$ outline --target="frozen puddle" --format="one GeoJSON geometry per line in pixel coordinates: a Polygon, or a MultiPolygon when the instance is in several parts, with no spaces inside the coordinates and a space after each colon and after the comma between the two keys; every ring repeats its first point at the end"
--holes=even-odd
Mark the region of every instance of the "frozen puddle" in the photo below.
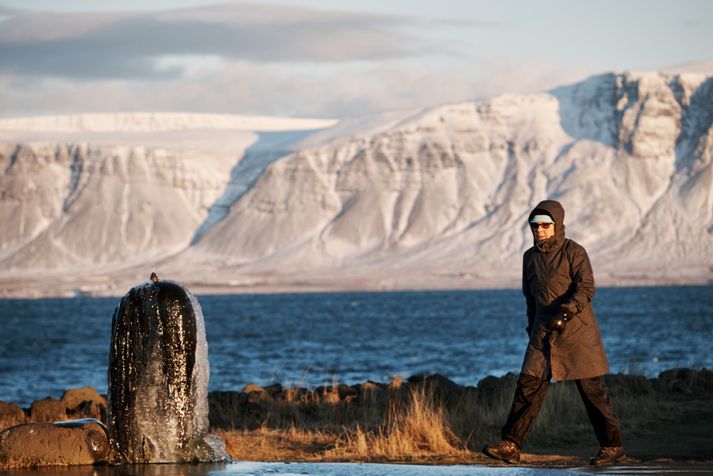
{"type": "Polygon", "coordinates": [[[441,466],[419,465],[378,464],[370,463],[236,463],[231,465],[227,465],[223,471],[216,471],[215,476],[250,475],[269,475],[273,474],[286,475],[350,476],[392,475],[397,476],[464,476],[487,475],[513,476],[517,475],[530,476],[542,476],[552,474],[567,474],[566,470],[560,470],[537,468],[507,467],[491,467],[472,465],[453,465],[441,466]]]}
{"type": "Polygon", "coordinates": [[[545,468],[498,466],[494,467],[479,465],[417,465],[395,464],[353,463],[261,463],[241,462],[225,466],[223,470],[218,470],[208,473],[216,476],[249,475],[293,475],[342,476],[374,476],[378,475],[399,476],[473,476],[486,475],[509,476],[536,476],[578,474],[614,475],[627,474],[712,474],[710,465],[678,465],[674,463],[659,465],[649,465],[613,466],[606,468],[595,468],[587,466],[580,468],[545,468]]]}
{"type": "Polygon", "coordinates": [[[713,474],[713,469],[710,464],[679,464],[675,463],[657,464],[639,464],[594,468],[587,467],[558,469],[554,468],[516,467],[503,466],[493,467],[478,465],[457,465],[437,466],[360,463],[279,463],[238,462],[230,464],[200,464],[196,465],[160,464],[108,466],[80,466],[68,468],[43,468],[27,470],[0,471],[0,475],[15,476],[48,476],[52,475],[65,476],[248,476],[281,475],[352,476],[392,475],[397,476],[471,476],[486,475],[509,476],[535,476],[576,474],[583,475],[587,474],[606,475],[637,474],[646,475],[657,474],[713,474]]]}
{"type": "Polygon", "coordinates": [[[215,465],[210,464],[190,465],[160,464],[86,467],[34,469],[30,470],[17,470],[5,472],[0,471],[0,475],[25,476],[48,476],[52,475],[63,476],[232,476],[295,475],[338,476],[375,476],[379,475],[410,476],[468,476],[487,475],[510,476],[537,476],[575,474],[571,470],[513,467],[492,467],[473,465],[460,465],[438,466],[356,463],[274,463],[238,462],[233,464],[215,465]]]}

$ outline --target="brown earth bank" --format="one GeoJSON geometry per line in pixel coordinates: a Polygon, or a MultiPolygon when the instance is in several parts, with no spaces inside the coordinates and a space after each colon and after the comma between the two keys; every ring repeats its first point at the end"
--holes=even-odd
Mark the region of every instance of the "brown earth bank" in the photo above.
{"type": "MultiPolygon", "coordinates": [[[[502,377],[485,377],[475,386],[461,386],[440,375],[416,375],[407,379],[395,378],[389,383],[367,382],[349,386],[337,383],[317,388],[248,385],[241,391],[218,391],[209,393],[211,431],[224,438],[233,459],[242,461],[371,462],[438,464],[498,464],[479,453],[484,443],[498,441],[500,428],[506,417],[515,387],[516,375],[510,373],[502,377]]],[[[606,376],[616,414],[621,420],[628,463],[637,464],[644,462],[660,464],[686,462],[692,465],[713,463],[713,370],[681,368],[662,372],[657,378],[620,374],[606,376]]],[[[586,465],[598,446],[575,386],[571,382],[553,383],[542,410],[523,448],[522,465],[569,467],[586,465]]],[[[90,387],[68,390],[60,399],[50,398],[33,402],[29,409],[0,401],[0,430],[21,423],[65,420],[92,417],[106,422],[107,399],[90,387]]],[[[8,467],[8,462],[0,461],[0,466],[8,467]]]]}

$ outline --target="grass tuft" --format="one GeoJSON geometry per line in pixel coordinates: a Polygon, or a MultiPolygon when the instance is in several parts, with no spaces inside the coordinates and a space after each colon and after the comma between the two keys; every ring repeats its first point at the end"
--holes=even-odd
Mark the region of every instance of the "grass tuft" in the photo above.
{"type": "Polygon", "coordinates": [[[364,459],[373,458],[399,458],[438,455],[462,454],[466,450],[459,438],[455,435],[446,418],[444,408],[437,405],[432,391],[424,387],[417,387],[410,390],[409,396],[405,404],[397,401],[391,403],[384,423],[371,430],[362,428],[358,423],[353,430],[346,430],[340,438],[335,448],[331,452],[332,456],[364,459]]]}

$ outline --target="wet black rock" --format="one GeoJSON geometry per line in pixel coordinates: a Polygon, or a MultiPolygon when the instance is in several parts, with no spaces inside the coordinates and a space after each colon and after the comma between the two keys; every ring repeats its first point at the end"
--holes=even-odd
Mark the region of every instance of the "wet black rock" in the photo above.
{"type": "Polygon", "coordinates": [[[241,392],[233,391],[215,391],[208,394],[209,412],[209,424],[211,428],[220,428],[227,429],[235,426],[234,422],[239,420],[245,400],[245,396],[241,392]]]}
{"type": "Polygon", "coordinates": [[[277,400],[284,399],[284,389],[282,385],[277,383],[264,387],[265,391],[274,399],[277,400]]]}
{"type": "Polygon", "coordinates": [[[501,377],[488,376],[478,382],[477,387],[479,400],[484,404],[490,406],[497,406],[504,400],[511,400],[516,386],[517,379],[517,375],[509,371],[505,376],[501,377]]]}
{"type": "Polygon", "coordinates": [[[381,383],[370,381],[365,382],[351,387],[357,392],[358,400],[364,402],[368,401],[377,402],[382,402],[387,401],[389,397],[388,390],[388,385],[381,383]]]}
{"type": "Polygon", "coordinates": [[[419,375],[415,375],[408,378],[408,381],[411,387],[421,387],[427,394],[431,394],[436,399],[441,402],[449,403],[454,400],[460,398],[465,391],[465,387],[458,384],[444,376],[436,373],[437,374],[419,375]]]}
{"type": "Polygon", "coordinates": [[[359,393],[353,387],[341,384],[337,386],[337,390],[340,401],[348,402],[355,401],[358,397],[359,393]]]}
{"type": "Polygon", "coordinates": [[[242,393],[246,396],[246,401],[249,403],[262,403],[273,399],[266,389],[257,385],[253,384],[249,384],[243,389],[242,393]]]}
{"type": "Polygon", "coordinates": [[[654,386],[651,380],[641,375],[630,375],[618,373],[619,374],[608,375],[604,376],[605,382],[612,393],[627,394],[636,396],[643,395],[649,395],[655,392],[654,386]]]}
{"type": "Polygon", "coordinates": [[[216,462],[230,460],[220,439],[207,433],[209,428],[208,388],[209,372],[208,352],[203,315],[199,303],[185,287],[173,281],[161,280],[153,272],[150,279],[134,287],[122,298],[113,315],[108,374],[108,424],[113,448],[120,461],[126,463],[159,463],[216,462]]]}
{"type": "Polygon", "coordinates": [[[357,390],[343,384],[338,384],[334,385],[324,386],[317,387],[312,394],[321,402],[336,403],[346,399],[353,400],[358,396],[357,390]]]}
{"type": "Polygon", "coordinates": [[[713,393],[713,371],[705,368],[699,370],[688,368],[677,368],[670,369],[660,373],[656,384],[659,391],[677,392],[690,394],[693,393],[713,393]]]}

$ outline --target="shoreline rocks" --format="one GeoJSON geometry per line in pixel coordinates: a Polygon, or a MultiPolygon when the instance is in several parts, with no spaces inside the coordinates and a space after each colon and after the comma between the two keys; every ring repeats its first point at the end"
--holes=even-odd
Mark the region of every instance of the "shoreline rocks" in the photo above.
{"type": "MultiPolygon", "coordinates": [[[[497,395],[510,393],[515,385],[517,375],[511,372],[499,377],[488,375],[472,386],[459,385],[441,374],[414,375],[406,379],[396,377],[388,383],[370,381],[349,385],[339,383],[315,387],[285,387],[279,383],[263,386],[248,383],[242,390],[218,390],[208,392],[209,408],[222,407],[239,407],[247,405],[260,405],[268,402],[307,401],[322,403],[359,403],[383,399],[391,392],[407,392],[414,388],[427,388],[438,398],[451,399],[467,394],[477,395],[484,404],[492,404],[497,395]]],[[[67,389],[60,399],[49,397],[33,401],[29,408],[24,409],[15,403],[0,401],[0,431],[15,425],[34,422],[56,422],[77,419],[94,418],[103,423],[107,421],[107,397],[99,394],[93,387],[67,389]]],[[[605,380],[610,388],[638,395],[646,395],[658,392],[680,394],[713,394],[713,371],[708,369],[675,368],[662,371],[656,379],[639,375],[618,373],[605,375],[605,380]]]]}
{"type": "MultiPolygon", "coordinates": [[[[328,423],[337,406],[346,410],[364,405],[387,405],[395,400],[404,399],[414,390],[423,390],[446,406],[456,404],[464,398],[472,399],[487,407],[494,407],[511,398],[517,376],[512,372],[501,377],[487,376],[472,386],[462,386],[441,375],[415,375],[405,379],[398,377],[387,383],[368,381],[352,385],[338,384],[315,387],[284,387],[279,384],[264,386],[250,384],[238,391],[213,391],[208,393],[210,428],[227,429],[241,428],[250,430],[260,427],[276,405],[291,403],[296,405],[295,418],[312,418],[328,423]]],[[[77,389],[68,389],[60,399],[50,397],[34,401],[29,408],[24,409],[13,403],[0,402],[0,431],[37,425],[47,434],[59,431],[45,426],[41,419],[58,417],[59,422],[52,423],[53,427],[62,428],[61,420],[73,418],[96,418],[97,423],[106,422],[107,399],[90,386],[77,389]]],[[[649,398],[670,394],[676,398],[709,399],[713,394],[713,371],[706,369],[675,368],[662,372],[655,378],[625,374],[610,374],[604,377],[612,394],[649,398]]],[[[0,464],[6,463],[7,456],[0,451],[0,464]]],[[[55,464],[64,464],[55,459],[55,464]]]]}
{"type": "Polygon", "coordinates": [[[109,437],[105,426],[99,421],[95,419],[83,419],[53,423],[26,423],[10,427],[0,433],[0,463],[12,467],[88,465],[107,463],[110,455],[109,437]]]}

